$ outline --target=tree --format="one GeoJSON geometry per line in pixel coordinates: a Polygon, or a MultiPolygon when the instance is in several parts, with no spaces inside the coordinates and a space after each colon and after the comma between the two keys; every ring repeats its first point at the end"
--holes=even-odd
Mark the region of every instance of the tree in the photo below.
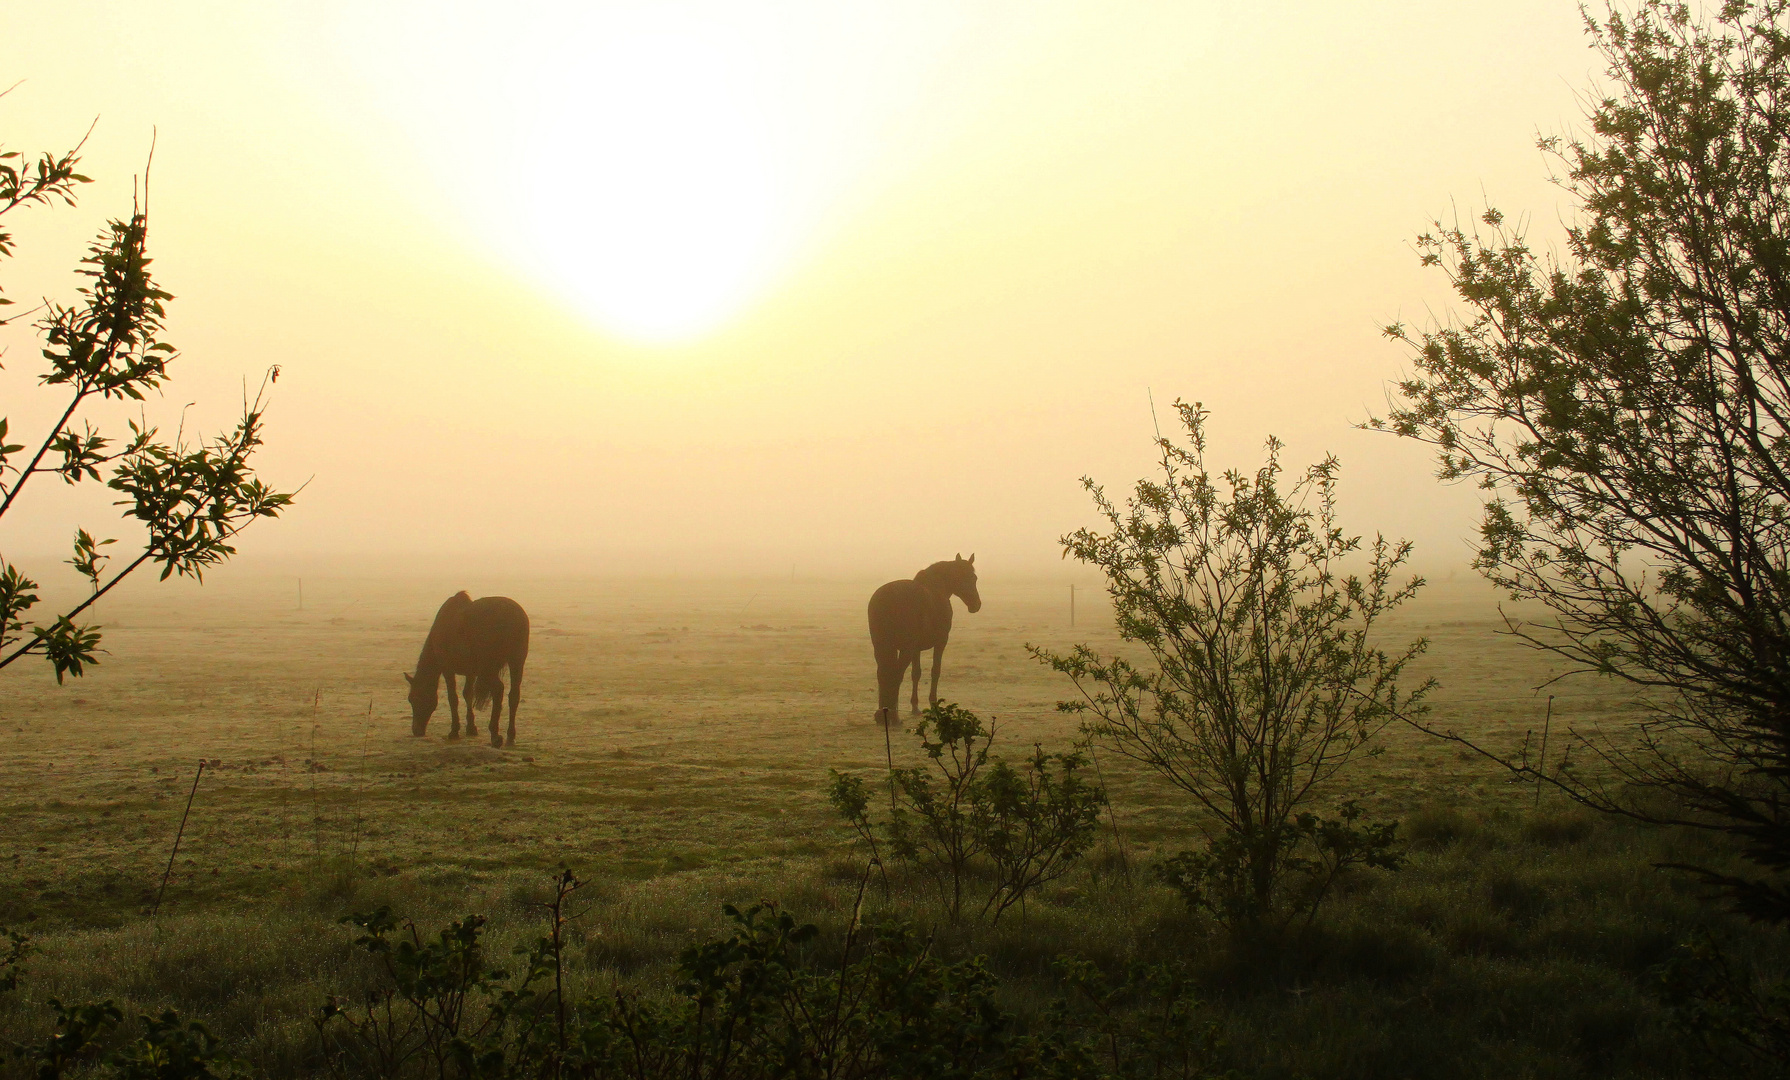
{"type": "Polygon", "coordinates": [[[1090,479],[1083,479],[1110,531],[1081,530],[1062,539],[1066,553],[1103,571],[1121,638],[1146,650],[1148,663],[1098,655],[1084,645],[1065,655],[1034,648],[1032,655],[1073,680],[1084,698],[1058,707],[1088,716],[1086,732],[1153,769],[1192,798],[1209,819],[1207,848],[1172,859],[1161,874],[1195,906],[1209,910],[1242,936],[1278,927],[1294,914],[1313,910],[1330,878],[1346,864],[1392,865],[1390,826],[1355,828],[1353,812],[1327,823],[1305,810],[1318,792],[1398,714],[1418,714],[1430,683],[1402,695],[1397,681],[1406,665],[1426,648],[1421,638],[1393,654],[1378,645],[1375,624],[1423,585],[1420,577],[1394,584],[1411,546],[1375,538],[1363,575],[1343,572],[1362,542],[1339,529],[1334,517],[1338,462],[1331,456],[1281,490],[1280,442],[1269,439],[1266,462],[1252,476],[1229,470],[1216,482],[1205,464],[1205,413],[1198,404],[1176,403],[1189,445],[1158,437],[1162,479],[1140,481],[1123,511],[1090,479]]]}
{"type": "Polygon", "coordinates": [[[1468,318],[1414,335],[1396,324],[1387,334],[1414,347],[1414,365],[1384,418],[1369,423],[1435,446],[1442,480],[1472,480],[1487,492],[1476,567],[1513,598],[1540,602],[1552,612],[1546,621],[1507,620],[1509,633],[1583,671],[1627,682],[1645,718],[1630,730],[1575,730],[1572,743],[1608,768],[1569,774],[1523,758],[1499,757],[1510,769],[1556,784],[1585,805],[1645,821],[1689,826],[1737,839],[1759,871],[1743,878],[1693,866],[1750,916],[1790,922],[1790,521],[1790,38],[1785,1],[1726,3],[1712,20],[1697,23],[1681,4],[1643,0],[1631,11],[1585,21],[1606,66],[1609,90],[1590,99],[1588,134],[1539,140],[1578,209],[1561,258],[1539,256],[1494,208],[1472,229],[1438,227],[1418,240],[1424,264],[1441,268],[1466,306],[1468,318]]]}
{"type": "MultiPolygon", "coordinates": [[[[274,491],[255,477],[248,461],[260,443],[266,386],[245,407],[233,431],[192,443],[182,434],[164,442],[147,420],[129,423],[129,437],[113,438],[96,429],[83,413],[92,404],[112,400],[139,401],[162,385],[176,350],[160,339],[168,294],[154,283],[146,250],[149,216],[135,204],[128,219],[112,220],[91,246],[78,274],[88,279],[73,306],[47,302],[32,310],[48,367],[39,381],[67,403],[34,447],[13,442],[8,421],[0,417],[0,517],[13,510],[29,480],[51,474],[70,484],[101,480],[117,494],[125,517],[141,523],[141,549],[116,569],[103,549],[119,541],[76,529],[70,565],[90,584],[89,596],[46,623],[28,622],[24,614],[38,603],[38,583],[0,558],[0,669],[34,652],[49,659],[59,682],[97,662],[100,628],[74,621],[127,576],[146,564],[160,564],[162,580],[176,574],[201,579],[204,571],[235,554],[231,539],[255,519],[277,516],[293,495],[274,491]]],[[[60,156],[44,154],[32,162],[0,145],[0,216],[29,205],[74,204],[76,187],[89,179],[77,171],[80,147],[60,156]]],[[[12,235],[0,228],[0,259],[12,254],[12,235]]],[[[24,316],[0,319],[3,327],[24,316]]],[[[14,303],[0,294],[0,306],[14,303]]]]}

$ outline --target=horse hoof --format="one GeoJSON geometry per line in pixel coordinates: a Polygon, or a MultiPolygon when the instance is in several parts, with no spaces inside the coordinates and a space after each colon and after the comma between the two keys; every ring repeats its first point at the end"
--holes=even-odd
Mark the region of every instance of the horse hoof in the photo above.
{"type": "Polygon", "coordinates": [[[502,736],[494,734],[491,738],[491,743],[494,748],[501,748],[505,745],[502,736]]]}
{"type": "Polygon", "coordinates": [[[504,747],[508,748],[514,746],[514,738],[506,736],[503,742],[504,747]]]}

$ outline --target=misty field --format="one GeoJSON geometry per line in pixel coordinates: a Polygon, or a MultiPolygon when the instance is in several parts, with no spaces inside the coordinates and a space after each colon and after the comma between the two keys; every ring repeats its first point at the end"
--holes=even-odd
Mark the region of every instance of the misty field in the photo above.
{"type": "MultiPolygon", "coordinates": [[[[858,892],[864,861],[821,794],[829,768],[870,774],[884,765],[863,603],[878,581],[515,581],[471,591],[512,594],[531,612],[533,635],[515,748],[498,751],[481,738],[449,742],[445,701],[423,739],[411,737],[403,684],[438,604],[461,582],[307,577],[300,611],[295,579],[225,575],[207,588],[143,589],[106,608],[103,664],[65,687],[32,668],[11,674],[0,725],[10,740],[0,792],[8,826],[0,846],[0,923],[30,932],[38,947],[19,995],[0,999],[0,1023],[19,1037],[49,1030],[43,1000],[114,997],[129,1011],[174,1006],[226,1036],[234,1053],[276,1076],[320,1070],[310,1016],[326,993],[351,991],[366,974],[338,918],[385,902],[427,927],[470,912],[488,913],[503,943],[534,937],[554,870],[569,866],[584,879],[570,976],[578,993],[661,981],[680,948],[723,927],[720,904],[777,897],[800,916],[836,929],[858,892]],[[157,920],[148,919],[199,760],[207,761],[157,920]]],[[[1196,835],[1187,803],[1153,776],[1107,753],[1097,759],[1113,808],[1094,853],[1017,918],[938,930],[941,950],[987,953],[1022,1018],[1050,995],[1049,960],[1068,950],[1108,964],[1180,954],[1196,967],[1237,1066],[1253,1076],[1673,1076],[1685,1070],[1684,1041],[1667,1027],[1653,972],[1697,926],[1743,941],[1750,932],[1713,914],[1683,879],[1650,867],[1695,843],[1589,817],[1450,746],[1396,728],[1331,794],[1359,799],[1373,818],[1401,818],[1412,856],[1399,874],[1360,873],[1325,911],[1301,955],[1253,971],[1149,876],[1149,865],[1196,835]]],[[[1083,588],[1073,629],[1064,585],[986,574],[980,614],[958,613],[941,692],[998,724],[997,755],[1069,748],[1077,724],[1053,708],[1073,687],[1027,657],[1025,646],[1116,645],[1102,605],[1083,588]]],[[[1587,681],[1534,690],[1551,672],[1536,655],[1496,635],[1496,601],[1479,586],[1440,584],[1400,616],[1395,632],[1429,637],[1437,717],[1504,750],[1541,728],[1551,692],[1555,728],[1621,714],[1610,687],[1587,681]]],[[[866,900],[935,923],[939,912],[920,883],[896,876],[888,899],[873,885],[866,900]]],[[[896,764],[918,760],[912,736],[894,733],[896,764]]]]}

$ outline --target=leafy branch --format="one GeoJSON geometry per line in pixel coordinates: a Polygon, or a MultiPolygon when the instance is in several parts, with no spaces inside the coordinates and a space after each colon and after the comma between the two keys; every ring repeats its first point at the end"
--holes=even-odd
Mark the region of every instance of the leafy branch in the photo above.
{"type": "MultiPolygon", "coordinates": [[[[39,602],[39,584],[0,557],[0,669],[33,652],[49,660],[59,682],[98,662],[99,627],[75,622],[79,616],[145,563],[161,565],[161,580],[177,574],[201,580],[205,571],[235,554],[234,537],[257,518],[278,516],[294,495],[274,490],[256,477],[248,462],[261,443],[267,388],[279,373],[273,367],[252,399],[245,393],[242,415],[232,431],[193,443],[182,432],[165,442],[147,421],[128,423],[129,436],[114,440],[78,414],[96,400],[140,401],[161,388],[177,350],[161,338],[169,294],[154,281],[147,252],[148,212],[134,206],[129,219],[110,221],[90,247],[77,273],[86,280],[74,305],[46,301],[36,325],[48,367],[39,382],[67,393],[66,403],[23,463],[30,441],[14,442],[7,418],[0,418],[0,517],[12,510],[31,478],[49,473],[69,485],[98,480],[123,497],[115,500],[125,518],[140,522],[144,535],[140,552],[117,567],[104,549],[119,542],[77,528],[69,565],[90,584],[87,598],[44,623],[29,623],[24,614],[39,602]]],[[[0,215],[25,204],[74,203],[73,188],[88,179],[76,171],[81,146],[61,156],[44,155],[33,164],[22,163],[17,152],[0,151],[0,215]]],[[[12,252],[10,234],[0,232],[0,258],[12,252]]]]}

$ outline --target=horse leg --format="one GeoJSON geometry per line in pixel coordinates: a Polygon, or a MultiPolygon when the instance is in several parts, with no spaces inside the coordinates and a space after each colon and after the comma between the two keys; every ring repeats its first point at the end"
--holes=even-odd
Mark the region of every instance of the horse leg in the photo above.
{"type": "MultiPolygon", "coordinates": [[[[457,676],[450,671],[444,675],[451,718],[452,722],[448,739],[450,741],[458,740],[460,736],[460,721],[459,700],[456,688],[457,676]]],[[[470,719],[472,706],[469,692],[467,699],[469,729],[472,721],[470,719]]]]}
{"type": "MultiPolygon", "coordinates": [[[[936,705],[939,699],[938,689],[942,664],[942,655],[945,650],[945,644],[942,642],[933,649],[930,679],[930,692],[929,703],[936,705]]],[[[916,659],[916,679],[918,672],[918,663],[916,659]]]]}
{"type": "Polygon", "coordinates": [[[911,666],[912,683],[910,701],[912,712],[916,715],[920,712],[918,701],[918,688],[921,676],[922,649],[917,649],[912,653],[911,666]]]}
{"type": "Polygon", "coordinates": [[[515,719],[520,699],[523,671],[526,660],[519,658],[510,664],[511,683],[508,700],[508,727],[505,746],[514,746],[516,734],[515,719]]]}
{"type": "Polygon", "coordinates": [[[491,676],[491,704],[492,710],[488,730],[492,746],[501,748],[504,744],[500,729],[499,721],[502,710],[504,689],[499,668],[491,676]]]}
{"type": "Polygon", "coordinates": [[[898,650],[892,647],[877,645],[875,650],[878,690],[878,701],[877,720],[886,726],[894,721],[897,707],[901,677],[905,669],[900,662],[898,650]]]}

